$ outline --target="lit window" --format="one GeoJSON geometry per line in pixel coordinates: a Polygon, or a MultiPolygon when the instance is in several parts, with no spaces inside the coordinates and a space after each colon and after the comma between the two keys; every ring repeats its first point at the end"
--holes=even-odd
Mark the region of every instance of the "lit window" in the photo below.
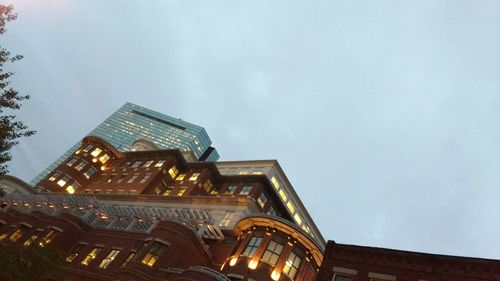
{"type": "Polygon", "coordinates": [[[128,183],[132,183],[137,179],[138,175],[134,175],[126,182],[128,183]]]}
{"type": "Polygon", "coordinates": [[[71,194],[73,194],[76,190],[80,188],[80,185],[76,182],[74,182],[70,184],[66,189],[67,192],[71,194]]]}
{"type": "Polygon", "coordinates": [[[300,216],[298,215],[300,214],[296,214],[295,213],[294,218],[298,225],[302,225],[302,220],[300,216]]]}
{"type": "Polygon", "coordinates": [[[253,256],[257,250],[259,246],[262,241],[262,237],[254,236],[250,239],[250,240],[247,246],[244,251],[243,250],[242,256],[253,256]]]}
{"type": "Polygon", "coordinates": [[[301,260],[302,259],[293,252],[290,252],[290,253],[283,269],[283,271],[290,279],[294,280],[295,277],[298,270],[300,266],[301,260]]]}
{"type": "Polygon", "coordinates": [[[38,235],[37,234],[33,234],[32,236],[23,243],[23,246],[27,247],[31,245],[38,237],[38,235]]]}
{"type": "Polygon", "coordinates": [[[213,186],[212,182],[209,180],[208,180],[204,183],[203,187],[207,193],[211,193],[210,192],[213,186]]]}
{"type": "Polygon", "coordinates": [[[78,163],[74,168],[78,171],[80,171],[84,169],[87,165],[87,163],[86,163],[82,161],[83,162],[78,163]]]}
{"type": "Polygon", "coordinates": [[[249,171],[243,170],[238,173],[240,175],[245,175],[249,174],[249,171]]]}
{"type": "Polygon", "coordinates": [[[263,194],[265,193],[262,193],[257,200],[257,201],[261,208],[265,208],[264,207],[267,201],[267,197],[263,194]]]}
{"type": "Polygon", "coordinates": [[[283,201],[285,202],[287,201],[287,197],[284,191],[283,190],[279,190],[279,194],[283,201]]]}
{"type": "Polygon", "coordinates": [[[90,262],[96,258],[98,254],[101,250],[101,248],[93,248],[86,257],[82,260],[81,264],[88,266],[90,262]]]}
{"type": "Polygon", "coordinates": [[[156,186],[155,190],[154,190],[157,195],[161,194],[163,190],[164,187],[163,184],[158,184],[160,185],[156,186]]]}
{"type": "Polygon", "coordinates": [[[242,195],[247,195],[251,192],[252,188],[252,186],[244,186],[241,190],[239,194],[242,195]]]}
{"type": "Polygon", "coordinates": [[[50,176],[48,180],[50,181],[54,181],[62,175],[61,173],[57,172],[56,172],[50,176]]]}
{"type": "Polygon", "coordinates": [[[143,167],[147,168],[151,166],[154,161],[152,160],[148,160],[150,161],[145,162],[143,166],[143,167]]]}
{"type": "Polygon", "coordinates": [[[135,252],[131,252],[127,257],[123,263],[120,267],[122,267],[126,266],[127,263],[135,256],[135,252]]]}
{"type": "Polygon", "coordinates": [[[91,176],[92,178],[92,175],[97,171],[94,168],[90,167],[84,174],[85,178],[90,179],[91,176]]]}
{"type": "Polygon", "coordinates": [[[84,152],[88,152],[93,148],[93,144],[90,144],[86,146],[83,150],[84,152]]]}
{"type": "Polygon", "coordinates": [[[176,181],[180,181],[184,180],[184,179],[186,175],[187,174],[182,173],[184,174],[179,174],[175,179],[176,181]]]}
{"type": "Polygon", "coordinates": [[[165,163],[167,161],[163,160],[161,160],[157,162],[154,166],[155,167],[162,167],[165,163]]]}
{"type": "Polygon", "coordinates": [[[233,216],[233,212],[227,212],[221,220],[219,224],[219,226],[223,227],[227,227],[231,221],[231,220],[233,216]]]}
{"type": "Polygon", "coordinates": [[[263,261],[270,264],[270,265],[275,266],[283,249],[283,245],[278,243],[273,240],[271,240],[268,245],[262,257],[263,261]]]}
{"type": "Polygon", "coordinates": [[[117,178],[116,183],[120,183],[124,181],[123,180],[129,175],[127,174],[121,174],[123,175],[119,175],[118,180],[117,178]]]}
{"type": "Polygon", "coordinates": [[[177,196],[181,196],[186,192],[187,188],[188,187],[180,187],[182,188],[178,191],[177,196]]]}
{"type": "Polygon", "coordinates": [[[41,240],[39,244],[39,245],[43,247],[51,243],[53,240],[58,234],[59,233],[53,230],[50,230],[41,240]]]}
{"type": "Polygon", "coordinates": [[[150,178],[152,174],[147,174],[141,179],[140,183],[144,183],[150,178]]]}
{"type": "Polygon", "coordinates": [[[9,239],[14,242],[16,242],[21,238],[23,234],[23,230],[22,229],[18,229],[13,233],[11,234],[9,239]]]}
{"type": "Polygon", "coordinates": [[[173,190],[173,189],[172,187],[168,187],[163,194],[163,196],[167,196],[171,195],[171,194],[173,190]]]}
{"type": "Polygon", "coordinates": [[[295,209],[292,203],[290,202],[287,203],[287,208],[288,208],[291,214],[294,214],[295,213],[295,209]]]}
{"type": "Polygon", "coordinates": [[[99,159],[99,161],[103,164],[105,164],[110,158],[111,157],[107,154],[102,155],[99,159]]]}
{"type": "Polygon", "coordinates": [[[193,173],[189,179],[189,181],[196,181],[198,179],[199,175],[199,173],[193,173]]]}
{"type": "Polygon", "coordinates": [[[137,161],[133,163],[135,164],[132,165],[132,168],[136,168],[140,166],[142,162],[141,161],[137,161]]]}
{"type": "Polygon", "coordinates": [[[237,186],[231,185],[233,186],[229,186],[228,189],[223,193],[226,194],[234,194],[234,193],[237,188],[237,186]]]}
{"type": "Polygon", "coordinates": [[[352,280],[351,277],[343,276],[335,274],[333,281],[350,281],[352,280]]]}
{"type": "Polygon", "coordinates": [[[100,148],[95,148],[91,153],[91,154],[93,157],[97,157],[102,151],[102,149],[100,148]]]}
{"type": "Polygon", "coordinates": [[[61,179],[57,181],[57,184],[62,187],[64,187],[64,185],[72,178],[68,177],[70,176],[64,175],[61,179]]]}
{"type": "Polygon", "coordinates": [[[279,189],[280,187],[279,183],[278,182],[274,176],[271,178],[271,181],[273,185],[275,188],[275,189],[279,189]]]}
{"type": "Polygon", "coordinates": [[[8,235],[4,233],[5,234],[0,235],[0,241],[4,240],[8,235]]]}
{"type": "Polygon", "coordinates": [[[65,164],[68,166],[71,167],[79,160],[77,158],[73,158],[65,164]]]}
{"type": "Polygon", "coordinates": [[[75,248],[72,251],[66,258],[66,262],[70,263],[74,261],[79,254],[80,252],[85,246],[84,244],[77,244],[75,248]]]}
{"type": "Polygon", "coordinates": [[[142,263],[151,267],[154,266],[154,265],[161,255],[165,247],[166,246],[162,244],[157,242],[155,242],[146,254],[141,261],[142,263]]]}
{"type": "Polygon", "coordinates": [[[176,166],[175,165],[171,167],[168,172],[169,172],[170,175],[173,180],[176,176],[177,176],[179,172],[176,166]]]}
{"type": "Polygon", "coordinates": [[[108,267],[120,252],[119,250],[112,250],[107,256],[107,257],[102,260],[99,266],[99,268],[104,268],[104,269],[108,267]]]}

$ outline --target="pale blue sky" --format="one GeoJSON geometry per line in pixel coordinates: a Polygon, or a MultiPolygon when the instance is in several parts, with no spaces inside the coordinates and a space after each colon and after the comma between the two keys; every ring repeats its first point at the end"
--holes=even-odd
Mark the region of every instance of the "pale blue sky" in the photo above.
{"type": "Polygon", "coordinates": [[[128,101],[204,126],[224,160],[261,159],[278,159],[324,236],[338,242],[447,254],[500,258],[500,5],[499,1],[123,1],[12,0],[17,9],[19,17],[1,39],[4,46],[26,56],[16,67],[15,88],[33,96],[18,116],[39,133],[15,148],[11,169],[13,175],[29,180],[115,110],[128,101]]]}

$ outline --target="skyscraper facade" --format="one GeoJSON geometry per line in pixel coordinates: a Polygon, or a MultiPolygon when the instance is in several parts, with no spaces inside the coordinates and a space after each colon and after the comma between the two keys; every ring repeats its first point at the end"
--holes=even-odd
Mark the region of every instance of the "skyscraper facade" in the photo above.
{"type": "MultiPolygon", "coordinates": [[[[114,146],[117,150],[122,152],[131,150],[135,141],[140,140],[145,140],[150,142],[160,149],[178,149],[182,151],[191,151],[198,160],[205,161],[216,161],[220,158],[215,148],[211,147],[211,141],[207,133],[204,128],[182,120],[130,103],[126,103],[92,131],[88,135],[99,137],[114,146]]],[[[32,180],[30,184],[35,185],[66,159],[74,153],[81,144],[79,141],[32,180]]]]}

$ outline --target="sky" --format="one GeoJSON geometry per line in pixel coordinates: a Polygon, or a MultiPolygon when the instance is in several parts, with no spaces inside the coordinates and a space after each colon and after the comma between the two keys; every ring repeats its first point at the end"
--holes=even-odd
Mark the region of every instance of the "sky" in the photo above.
{"type": "Polygon", "coordinates": [[[13,152],[14,159],[10,164],[11,174],[27,182],[127,101],[203,126],[224,160],[277,159],[324,236],[335,242],[444,254],[500,259],[500,1],[234,1],[18,0],[0,1],[0,5],[12,3],[19,15],[0,39],[0,44],[25,58],[10,67],[16,74],[11,84],[22,93],[32,95],[18,114],[19,119],[38,131],[35,136],[22,140],[13,152]]]}

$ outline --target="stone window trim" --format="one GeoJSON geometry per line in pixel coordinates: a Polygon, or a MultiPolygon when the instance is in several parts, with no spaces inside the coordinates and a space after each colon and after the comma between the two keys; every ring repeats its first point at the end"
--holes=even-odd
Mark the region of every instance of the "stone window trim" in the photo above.
{"type": "Polygon", "coordinates": [[[396,281],[396,277],[395,275],[383,274],[379,273],[369,272],[368,277],[370,280],[377,281],[381,280],[388,281],[396,281]]]}
{"type": "Polygon", "coordinates": [[[341,267],[335,266],[333,267],[333,271],[335,274],[344,275],[353,276],[357,275],[358,271],[357,270],[341,267]]]}

